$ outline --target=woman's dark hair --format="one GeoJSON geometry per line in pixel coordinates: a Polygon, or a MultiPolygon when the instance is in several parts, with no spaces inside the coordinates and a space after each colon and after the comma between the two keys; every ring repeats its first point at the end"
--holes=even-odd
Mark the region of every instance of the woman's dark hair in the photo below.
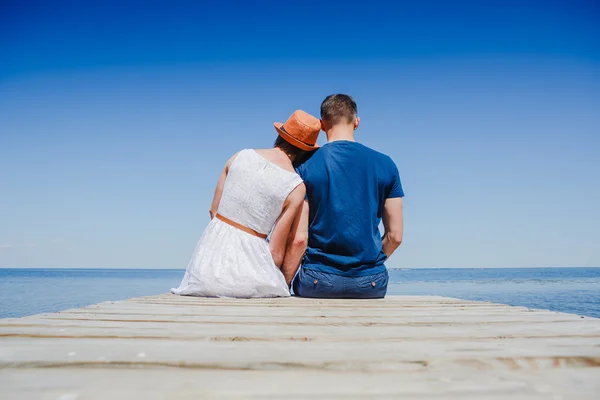
{"type": "Polygon", "coordinates": [[[313,152],[305,151],[291,144],[284,139],[279,135],[278,135],[274,143],[274,147],[278,147],[285,153],[289,155],[294,157],[293,165],[297,165],[301,164],[309,158],[309,155],[313,152]]]}

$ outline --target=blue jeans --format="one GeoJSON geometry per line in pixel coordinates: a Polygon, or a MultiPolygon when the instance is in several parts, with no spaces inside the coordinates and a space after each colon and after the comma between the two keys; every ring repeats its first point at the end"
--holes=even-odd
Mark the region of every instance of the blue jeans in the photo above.
{"type": "Polygon", "coordinates": [[[314,298],[338,298],[369,299],[382,298],[386,295],[388,280],[388,274],[387,270],[376,274],[364,276],[353,276],[349,277],[340,275],[330,274],[301,267],[294,279],[292,285],[295,296],[314,298]]]}

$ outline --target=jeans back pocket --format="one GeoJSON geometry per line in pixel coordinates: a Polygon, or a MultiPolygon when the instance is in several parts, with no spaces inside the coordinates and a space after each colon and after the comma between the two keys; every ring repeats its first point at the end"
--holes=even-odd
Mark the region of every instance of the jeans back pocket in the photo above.
{"type": "Polygon", "coordinates": [[[389,278],[387,270],[377,274],[359,277],[358,276],[356,285],[359,292],[366,298],[379,298],[384,297],[387,291],[387,287],[389,278]]]}

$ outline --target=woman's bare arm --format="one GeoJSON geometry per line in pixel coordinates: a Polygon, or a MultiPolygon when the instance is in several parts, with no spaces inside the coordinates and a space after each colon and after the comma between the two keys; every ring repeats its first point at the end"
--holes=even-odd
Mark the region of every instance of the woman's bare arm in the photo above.
{"type": "Polygon", "coordinates": [[[269,244],[272,256],[275,263],[281,269],[285,254],[287,240],[295,218],[301,209],[304,199],[306,191],[304,184],[299,184],[288,196],[288,197],[284,203],[283,210],[276,224],[271,236],[269,244]]]}
{"type": "Polygon", "coordinates": [[[217,212],[219,204],[221,199],[222,193],[225,183],[225,181],[231,165],[237,156],[239,154],[237,153],[231,157],[227,162],[220,176],[216,187],[211,206],[209,210],[210,218],[213,219],[217,212]]]}
{"type": "Polygon", "coordinates": [[[304,200],[302,208],[298,211],[291,228],[287,240],[285,255],[281,269],[284,276],[289,287],[301,263],[307,247],[308,242],[309,208],[308,202],[304,200]]]}

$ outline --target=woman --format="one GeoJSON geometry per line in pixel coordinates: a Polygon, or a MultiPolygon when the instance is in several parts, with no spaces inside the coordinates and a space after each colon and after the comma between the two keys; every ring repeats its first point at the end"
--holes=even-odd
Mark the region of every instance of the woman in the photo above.
{"type": "Polygon", "coordinates": [[[219,179],[210,211],[211,220],[198,243],[180,286],[171,293],[182,295],[221,297],[281,297],[290,295],[288,284],[280,269],[283,264],[287,241],[291,229],[301,212],[306,190],[301,178],[295,172],[293,164],[299,162],[318,147],[316,142],[320,129],[320,120],[298,109],[290,117],[285,124],[273,123],[279,135],[273,149],[253,150],[242,150],[228,161],[219,179]],[[266,236],[271,233],[269,242],[266,236]]]}

